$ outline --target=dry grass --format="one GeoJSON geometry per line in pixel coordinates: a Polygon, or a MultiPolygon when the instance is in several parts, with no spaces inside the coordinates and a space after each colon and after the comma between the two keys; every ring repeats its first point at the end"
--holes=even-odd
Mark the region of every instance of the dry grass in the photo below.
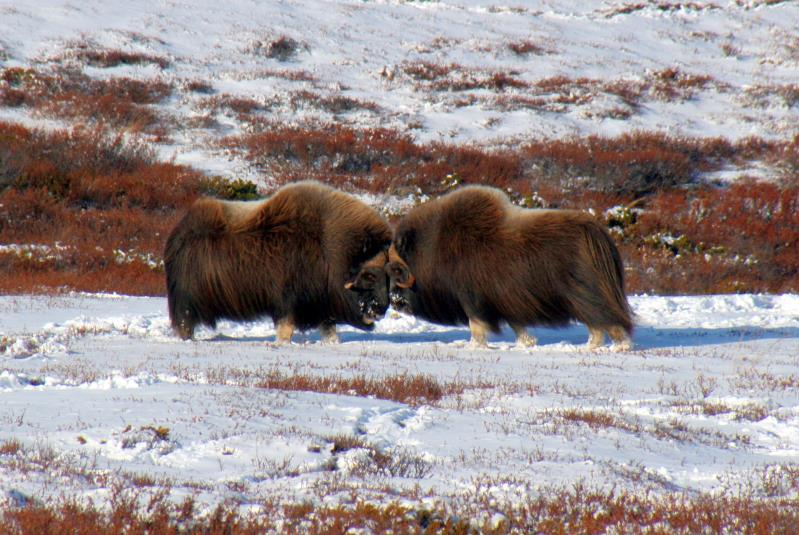
{"type": "Polygon", "coordinates": [[[147,146],[122,136],[110,137],[101,129],[44,132],[6,123],[0,123],[0,203],[0,244],[36,245],[27,252],[7,249],[0,252],[0,291],[13,293],[47,291],[63,288],[91,291],[115,291],[133,294],[162,295],[164,286],[160,258],[166,235],[184,207],[202,191],[201,175],[186,167],[156,162],[147,146]]]}
{"type": "MultiPolygon", "coordinates": [[[[578,107],[581,114],[601,118],[626,119],[640,111],[646,102],[684,102],[695,98],[699,93],[713,91],[720,93],[730,92],[731,87],[706,74],[688,72],[675,66],[648,72],[640,77],[605,80],[585,77],[573,78],[561,75],[536,80],[524,79],[519,71],[493,71],[452,63],[446,64],[422,61],[401,63],[399,70],[418,92],[423,92],[428,99],[449,106],[459,107],[479,105],[504,111],[531,109],[557,113],[573,112],[578,107]],[[608,109],[608,101],[617,103],[608,109]]],[[[795,101],[795,87],[788,85],[747,89],[745,94],[750,100],[775,96],[781,97],[785,106],[795,101]]],[[[517,55],[550,53],[529,40],[507,45],[517,55]]]]}
{"type": "Polygon", "coordinates": [[[308,391],[379,398],[415,405],[434,403],[446,395],[445,388],[434,377],[418,374],[405,374],[388,376],[377,378],[360,375],[352,377],[334,376],[320,376],[297,374],[286,375],[276,371],[260,375],[253,385],[258,388],[263,388],[294,391],[308,391]]]}
{"type": "Polygon", "coordinates": [[[123,65],[145,65],[150,64],[155,65],[162,69],[166,69],[170,66],[170,62],[165,58],[149,54],[112,49],[98,49],[87,44],[73,52],[74,57],[90,66],[105,68],[111,68],[123,65]]]}
{"type": "Polygon", "coordinates": [[[144,495],[142,489],[113,492],[109,511],[88,503],[66,500],[50,505],[34,503],[21,507],[6,506],[0,512],[0,523],[7,534],[39,533],[104,534],[128,533],[169,534],[181,533],[226,534],[250,534],[270,532],[321,534],[340,534],[353,532],[438,534],[499,533],[586,534],[614,532],[633,533],[740,533],[753,534],[792,533],[799,520],[799,504],[795,499],[783,498],[760,500],[745,496],[718,498],[703,495],[691,496],[676,493],[656,496],[613,490],[608,491],[594,490],[579,484],[567,489],[548,488],[519,503],[496,503],[488,492],[454,500],[451,504],[415,505],[407,500],[393,500],[378,505],[358,498],[346,504],[313,503],[285,504],[274,501],[263,503],[260,514],[244,517],[229,506],[219,506],[204,518],[194,515],[196,506],[191,497],[173,504],[167,492],[144,495]]]}
{"type": "Polygon", "coordinates": [[[262,41],[257,41],[253,43],[251,48],[253,53],[283,62],[291,60],[300,52],[308,48],[306,44],[302,43],[291,37],[285,35],[281,35],[273,39],[269,39],[262,41]]]}
{"type": "Polygon", "coordinates": [[[148,106],[162,101],[171,95],[171,85],[158,80],[145,82],[131,79],[122,78],[98,83],[89,83],[85,89],[77,83],[73,90],[59,94],[47,104],[43,106],[44,110],[63,118],[101,122],[107,121],[113,125],[160,135],[167,130],[168,126],[162,117],[162,113],[148,106]]]}
{"type": "Polygon", "coordinates": [[[16,439],[8,439],[0,443],[0,455],[4,455],[11,456],[15,455],[22,450],[22,446],[21,442],[16,439]]]}
{"type": "Polygon", "coordinates": [[[508,43],[507,47],[515,54],[519,56],[539,55],[549,54],[553,52],[547,47],[530,40],[522,40],[508,43]]]}
{"type": "Polygon", "coordinates": [[[536,386],[526,382],[492,382],[482,378],[460,378],[447,382],[443,382],[430,375],[405,372],[382,375],[355,374],[351,375],[337,374],[316,375],[295,364],[289,371],[284,372],[274,368],[259,368],[255,369],[221,366],[200,371],[177,367],[172,372],[185,381],[207,384],[233,385],[250,388],[264,388],[288,391],[301,391],[371,397],[405,403],[413,406],[424,405],[441,406],[445,401],[460,410],[465,406],[464,395],[472,392],[480,400],[481,396],[522,394],[533,395],[538,392],[536,386]]]}
{"type": "Polygon", "coordinates": [[[556,412],[557,417],[566,422],[573,422],[585,424],[594,431],[609,428],[621,430],[627,432],[638,434],[642,431],[642,426],[636,422],[630,422],[619,417],[609,412],[592,409],[570,408],[560,410],[556,412]]]}
{"type": "Polygon", "coordinates": [[[725,415],[729,415],[734,421],[741,421],[758,422],[769,416],[769,411],[767,407],[761,404],[755,403],[749,403],[734,405],[719,401],[714,401],[702,400],[697,402],[681,401],[674,402],[673,407],[681,413],[696,415],[714,416],[725,415]]]}
{"type": "Polygon", "coordinates": [[[236,96],[228,94],[221,94],[204,98],[197,102],[196,107],[200,110],[210,113],[220,113],[236,117],[240,120],[252,120],[252,116],[257,113],[267,111],[272,107],[272,103],[266,102],[260,102],[252,98],[236,96]]]}
{"type": "Polygon", "coordinates": [[[795,244],[799,242],[798,195],[797,187],[783,187],[773,184],[741,181],[725,189],[704,187],[693,191],[677,191],[665,192],[653,197],[633,227],[636,238],[626,237],[622,248],[626,254],[633,284],[639,283],[645,277],[654,283],[653,292],[666,293],[691,288],[696,292],[708,291],[722,293],[746,291],[789,292],[799,290],[799,253],[795,244]],[[663,246],[665,233],[670,237],[663,246]]]}
{"type": "MultiPolygon", "coordinates": [[[[429,62],[406,62],[399,67],[403,74],[414,81],[417,91],[432,92],[461,92],[482,89],[496,91],[502,91],[507,89],[527,87],[527,83],[517,78],[520,73],[512,71],[507,72],[499,71],[487,71],[479,69],[469,68],[453,63],[446,65],[442,65],[429,62]]],[[[524,48],[520,45],[519,51],[524,48]]]]}
{"type": "Polygon", "coordinates": [[[199,101],[196,105],[197,109],[203,112],[213,114],[221,113],[235,118],[243,123],[258,126],[262,125],[266,113],[276,108],[288,108],[295,112],[306,109],[327,112],[336,115],[356,111],[367,111],[373,113],[379,112],[380,108],[374,103],[357,99],[340,94],[324,95],[310,90],[298,90],[283,96],[276,96],[268,99],[256,100],[252,98],[225,94],[210,96],[199,101]]]}
{"type": "Polygon", "coordinates": [[[380,111],[380,107],[375,103],[349,97],[339,94],[328,95],[326,96],[310,91],[302,90],[290,94],[288,103],[291,109],[295,111],[307,108],[325,111],[335,114],[339,114],[358,110],[363,111],[367,111],[375,113],[380,111]]]}
{"type": "Polygon", "coordinates": [[[604,14],[608,19],[620,15],[626,15],[648,9],[664,12],[679,11],[695,11],[714,10],[719,9],[719,5],[712,3],[682,2],[654,1],[651,0],[647,2],[628,3],[621,6],[608,9],[604,14]]]}
{"type": "Polygon", "coordinates": [[[351,475],[363,478],[374,476],[395,477],[418,479],[426,477],[432,470],[431,464],[413,451],[403,448],[393,448],[389,450],[382,450],[366,442],[362,437],[342,434],[323,438],[330,447],[330,451],[334,457],[342,453],[354,450],[362,450],[364,455],[357,457],[348,470],[351,475]]]}
{"type": "MultiPolygon", "coordinates": [[[[467,183],[490,184],[507,190],[517,204],[529,207],[592,209],[599,213],[616,206],[606,219],[619,243],[627,266],[628,291],[666,293],[782,292],[799,290],[799,222],[796,217],[799,159],[796,141],[786,144],[750,139],[734,143],[719,139],[682,139],[657,134],[635,133],[612,138],[592,136],[578,139],[532,142],[514,149],[488,151],[477,147],[414,143],[410,137],[387,129],[358,130],[341,126],[304,128],[256,122],[257,132],[225,139],[222,146],[267,169],[278,185],[300,178],[316,178],[346,190],[419,196],[438,194],[467,183]],[[781,183],[739,181],[724,189],[700,184],[701,175],[727,165],[742,165],[761,159],[781,171],[781,183]]],[[[189,168],[157,161],[144,143],[123,135],[109,136],[101,127],[46,133],[3,122],[0,126],[0,236],[5,243],[29,248],[28,254],[6,250],[0,253],[0,267],[6,275],[0,288],[12,292],[59,288],[162,295],[161,250],[166,233],[189,201],[205,191],[226,198],[255,198],[259,194],[252,183],[203,176],[189,168]]],[[[248,114],[257,103],[228,101],[223,97],[210,97],[237,113],[248,114]]]]}
{"type": "Polygon", "coordinates": [[[672,137],[661,134],[637,132],[613,138],[590,136],[583,138],[529,142],[513,150],[487,150],[474,146],[454,146],[437,143],[422,145],[414,143],[408,135],[385,129],[356,129],[339,125],[288,127],[277,123],[261,122],[253,133],[225,138],[221,145],[275,174],[278,181],[290,180],[298,175],[318,176],[346,187],[376,192],[399,191],[417,188],[428,194],[440,193],[449,187],[444,181],[447,176],[458,176],[460,183],[482,183],[510,189],[523,195],[536,190],[544,192],[552,198],[552,203],[563,204],[575,195],[601,193],[609,197],[635,197],[695,183],[700,174],[762,158],[794,162],[785,144],[749,139],[734,143],[718,138],[697,139],[672,137]]]}
{"type": "Polygon", "coordinates": [[[733,382],[733,386],[741,392],[761,391],[768,392],[777,392],[789,390],[799,390],[799,375],[795,374],[790,374],[780,375],[767,371],[761,371],[754,368],[740,369],[733,382]]]}
{"type": "Polygon", "coordinates": [[[0,103],[6,106],[27,107],[41,114],[79,122],[87,121],[150,134],[159,138],[165,137],[170,126],[168,118],[164,118],[164,113],[155,109],[153,105],[162,102],[173,94],[172,85],[157,78],[145,81],[122,77],[117,77],[104,80],[94,79],[77,70],[60,68],[47,72],[14,67],[0,71],[0,103]]]}
{"type": "MultiPolygon", "coordinates": [[[[302,391],[370,397],[395,401],[412,405],[434,404],[446,396],[461,393],[468,386],[458,382],[441,384],[433,376],[407,373],[377,377],[362,375],[347,376],[339,375],[314,375],[296,370],[290,373],[285,373],[275,369],[246,370],[234,368],[221,367],[205,372],[202,381],[214,384],[235,384],[241,386],[289,391],[302,391]]],[[[199,379],[184,370],[181,375],[187,380],[199,379]]]]}
{"type": "MultiPolygon", "coordinates": [[[[590,436],[595,438],[603,436],[609,431],[615,434],[620,432],[636,440],[649,437],[670,443],[691,444],[700,444],[716,448],[745,447],[751,444],[751,437],[745,433],[725,433],[716,429],[698,425],[690,425],[678,417],[656,417],[651,420],[634,415],[621,413],[606,409],[571,407],[554,410],[547,410],[537,413],[531,421],[523,423],[550,434],[558,434],[570,439],[576,436],[590,436]]],[[[671,407],[681,414],[716,416],[729,414],[732,419],[738,421],[758,421],[767,415],[766,408],[752,404],[733,408],[723,404],[704,401],[693,403],[681,400],[674,403],[671,407]]]]}

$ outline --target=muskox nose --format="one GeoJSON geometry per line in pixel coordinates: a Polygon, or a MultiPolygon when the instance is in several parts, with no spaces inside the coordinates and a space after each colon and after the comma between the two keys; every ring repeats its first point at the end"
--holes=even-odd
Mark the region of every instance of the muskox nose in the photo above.
{"type": "Polygon", "coordinates": [[[361,314],[366,317],[375,319],[380,318],[384,315],[388,307],[388,303],[381,303],[375,296],[368,296],[359,303],[361,314]]]}
{"type": "Polygon", "coordinates": [[[390,301],[391,305],[395,310],[403,312],[408,312],[410,308],[409,303],[402,291],[398,290],[393,290],[389,292],[390,301]]]}

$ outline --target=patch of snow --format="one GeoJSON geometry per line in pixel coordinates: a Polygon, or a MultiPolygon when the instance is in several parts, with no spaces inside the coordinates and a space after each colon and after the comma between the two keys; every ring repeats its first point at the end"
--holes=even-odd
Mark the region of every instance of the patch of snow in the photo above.
{"type": "MultiPolygon", "coordinates": [[[[5,340],[37,340],[37,350],[24,355],[6,345],[0,356],[0,441],[19,440],[25,455],[35,455],[36,448],[50,447],[67,465],[91,455],[105,469],[171,481],[176,497],[191,491],[197,481],[207,482],[200,501],[210,508],[235,494],[251,504],[263,495],[278,492],[288,500],[314,499],[316,485],[338,476],[365,490],[388,482],[399,491],[421,484],[441,498],[487,492],[496,499],[522,500],[537,488],[578,482],[657,492],[685,491],[723,492],[743,486],[760,493],[752,474],[771,466],[799,463],[799,390],[794,357],[799,350],[799,295],[631,296],[637,320],[636,351],[586,350],[587,329],[577,324],[560,330],[534,328],[539,347],[516,349],[509,328],[491,338],[488,350],[468,347],[468,328],[434,325],[391,311],[372,333],[342,327],[342,344],[326,346],[312,330],[287,347],[275,347],[272,322],[220,323],[218,330],[202,329],[197,341],[181,341],[170,331],[165,299],[76,294],[61,297],[0,296],[5,340]],[[464,384],[465,390],[419,406],[352,394],[271,390],[238,384],[237,377],[255,377],[269,370],[326,377],[422,374],[442,385],[464,384]],[[334,453],[329,447],[332,436],[350,436],[367,446],[334,453]],[[592,413],[611,416],[609,425],[589,425],[592,413]]],[[[80,480],[52,479],[45,475],[2,470],[0,484],[28,496],[95,496],[98,490],[80,480]]]]}

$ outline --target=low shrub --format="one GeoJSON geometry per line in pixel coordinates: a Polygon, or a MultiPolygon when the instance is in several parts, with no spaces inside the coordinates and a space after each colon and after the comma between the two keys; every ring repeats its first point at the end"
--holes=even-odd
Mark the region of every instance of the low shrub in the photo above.
{"type": "Polygon", "coordinates": [[[725,163],[734,163],[758,158],[778,150],[777,144],[762,142],[758,145],[754,140],[744,140],[735,144],[719,138],[701,139],[681,138],[655,133],[638,132],[611,138],[595,136],[565,140],[530,142],[520,149],[528,170],[527,177],[536,188],[553,183],[570,193],[576,190],[588,189],[613,194],[635,197],[694,183],[701,174],[718,169],[725,163]]]}
{"type": "Polygon", "coordinates": [[[496,91],[501,91],[511,88],[522,88],[529,87],[527,83],[517,78],[518,72],[490,71],[474,68],[468,68],[458,64],[441,65],[429,62],[405,62],[400,66],[401,72],[417,83],[417,89],[427,92],[458,92],[482,89],[496,91]]]}
{"type": "Polygon", "coordinates": [[[12,245],[0,250],[0,291],[15,293],[49,291],[60,288],[90,291],[114,291],[133,294],[159,295],[164,291],[163,274],[160,260],[166,235],[177,220],[182,209],[202,192],[202,177],[198,172],[182,166],[155,161],[149,149],[135,140],[123,136],[109,137],[100,129],[80,129],[46,132],[0,122],[0,243],[12,245]]]}
{"type": "Polygon", "coordinates": [[[229,200],[254,200],[260,197],[256,183],[242,179],[237,179],[229,180],[219,176],[213,176],[201,179],[200,186],[203,193],[217,198],[229,200]]]}
{"type": "Polygon", "coordinates": [[[638,218],[627,240],[628,265],[637,266],[638,272],[649,271],[653,276],[649,291],[662,292],[718,293],[737,292],[785,292],[799,291],[799,188],[761,182],[741,181],[722,189],[706,187],[691,191],[667,191],[653,197],[638,218]],[[678,248],[658,248],[657,243],[646,239],[660,234],[680,238],[678,248]]]}
{"type": "Polygon", "coordinates": [[[258,375],[254,387],[294,391],[308,391],[363,396],[371,396],[414,405],[434,403],[450,393],[448,388],[439,384],[432,376],[404,374],[375,378],[363,376],[346,377],[342,376],[332,376],[328,377],[298,374],[284,374],[277,371],[273,371],[258,375]]]}
{"type": "Polygon", "coordinates": [[[170,490],[146,496],[140,488],[132,491],[113,490],[109,507],[65,499],[51,505],[32,500],[19,507],[6,505],[0,511],[0,520],[5,532],[13,535],[27,533],[94,533],[98,534],[135,533],[161,534],[190,533],[243,535],[268,532],[343,533],[354,531],[376,533],[537,533],[541,534],[627,532],[680,533],[792,533],[799,520],[799,505],[794,498],[759,499],[751,496],[734,497],[702,495],[694,496],[678,493],[655,494],[621,490],[592,490],[578,484],[568,489],[542,488],[525,500],[507,503],[485,488],[470,496],[457,497],[445,504],[434,502],[422,504],[395,496],[380,504],[358,499],[339,504],[321,500],[317,502],[285,503],[273,500],[259,504],[258,512],[243,516],[230,506],[219,506],[202,516],[194,516],[195,505],[191,497],[177,503],[170,501],[170,490]]]}
{"type": "Polygon", "coordinates": [[[109,68],[116,67],[122,65],[142,65],[151,64],[156,65],[162,69],[166,69],[170,66],[170,62],[166,59],[162,57],[149,54],[112,49],[98,49],[86,47],[80,47],[73,53],[76,58],[94,67],[109,68]]]}
{"type": "Polygon", "coordinates": [[[747,139],[734,143],[719,138],[699,139],[673,137],[662,134],[638,132],[611,138],[596,136],[563,140],[543,140],[526,143],[515,149],[488,150],[472,145],[453,146],[441,143],[418,144],[408,135],[385,129],[356,129],[338,125],[290,127],[262,121],[252,133],[225,138],[221,143],[223,147],[247,158],[281,183],[303,176],[320,178],[338,185],[374,192],[417,190],[429,194],[441,193],[441,181],[448,175],[459,175],[464,183],[481,183],[514,190],[521,194],[547,190],[562,198],[593,191],[610,196],[635,197],[695,183],[702,174],[729,165],[790,153],[781,144],[754,139],[747,139]]]}
{"type": "Polygon", "coordinates": [[[86,121],[131,129],[159,135],[163,135],[168,128],[168,119],[152,106],[163,101],[172,95],[173,88],[171,84],[158,79],[143,80],[121,77],[106,79],[94,79],[77,70],[62,68],[45,73],[31,69],[9,68],[0,72],[0,101],[7,105],[26,106],[37,109],[43,113],[65,119],[86,121]]]}
{"type": "MultiPolygon", "coordinates": [[[[797,203],[796,140],[785,144],[749,138],[734,143],[721,139],[688,139],[638,132],[612,138],[594,137],[532,142],[515,148],[488,150],[472,145],[416,144],[410,136],[387,129],[355,129],[339,125],[291,127],[256,120],[254,132],[224,139],[221,146],[247,158],[277,185],[311,177],[345,190],[411,196],[417,202],[467,183],[494,185],[508,192],[513,202],[523,207],[590,209],[599,215],[614,207],[618,210],[606,218],[626,261],[628,292],[693,293],[798,291],[799,283],[797,203]],[[700,179],[705,172],[761,160],[781,171],[779,182],[766,183],[742,180],[726,187],[709,186],[700,179]],[[629,218],[617,217],[626,208],[629,218]]],[[[102,127],[43,132],[0,122],[0,240],[5,244],[62,247],[61,260],[32,263],[11,250],[1,252],[6,291],[21,291],[38,285],[76,288],[162,294],[160,262],[164,237],[186,205],[199,195],[242,200],[258,198],[257,185],[246,180],[204,176],[190,168],[157,161],[150,148],[132,136],[109,136],[102,127]],[[111,277],[126,269],[137,273],[116,285],[111,277]],[[99,248],[93,251],[80,247],[80,239],[99,248]],[[137,290],[131,286],[135,280],[143,286],[137,290]]],[[[25,70],[6,70],[3,75],[15,84],[31,75],[25,70]]]]}
{"type": "Polygon", "coordinates": [[[304,44],[286,35],[282,35],[274,39],[267,41],[255,43],[253,47],[256,52],[262,54],[266,57],[283,62],[290,60],[306,47],[304,44]]]}
{"type": "Polygon", "coordinates": [[[552,52],[548,48],[530,40],[522,40],[509,43],[507,44],[508,49],[518,56],[537,55],[544,55],[552,52]]]}

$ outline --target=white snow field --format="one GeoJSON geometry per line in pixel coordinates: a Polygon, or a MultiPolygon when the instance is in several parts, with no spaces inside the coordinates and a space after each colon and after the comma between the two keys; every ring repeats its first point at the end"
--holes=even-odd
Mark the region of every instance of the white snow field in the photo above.
{"type": "Polygon", "coordinates": [[[516,349],[510,330],[492,338],[488,349],[470,349],[467,328],[434,326],[391,311],[372,334],[343,327],[340,345],[322,345],[317,331],[302,334],[289,346],[275,346],[272,322],[220,323],[217,330],[200,329],[195,341],[181,341],[171,332],[164,299],[77,294],[57,297],[0,297],[0,444],[14,443],[23,454],[0,456],[0,485],[7,499],[23,502],[68,496],[104,502],[116,482],[151,481],[170,486],[174,499],[193,497],[204,511],[223,502],[249,510],[269,499],[334,503],[357,495],[377,501],[429,493],[436,501],[487,493],[499,500],[522,501],[542,489],[574,484],[652,493],[673,492],[772,496],[797,492],[787,479],[799,466],[799,295],[748,295],[691,297],[634,296],[630,299],[637,317],[636,350],[616,353],[609,347],[592,352],[584,347],[588,332],[580,324],[562,330],[536,329],[539,347],[516,349]],[[258,380],[276,376],[324,379],[422,377],[443,387],[443,398],[399,402],[374,396],[261,387],[258,380]],[[333,445],[345,436],[359,444],[343,451],[333,445]],[[380,452],[393,461],[375,466],[373,452],[380,452]]]}
{"type": "MultiPolygon", "coordinates": [[[[0,0],[0,61],[5,67],[76,68],[95,78],[124,77],[167,80],[179,89],[162,107],[181,127],[159,146],[162,155],[221,176],[247,178],[268,186],[268,169],[255,170],[246,162],[215,147],[219,137],[243,132],[248,127],[233,114],[213,111],[204,103],[210,95],[184,89],[192,81],[207,84],[212,95],[253,99],[264,108],[263,117],[278,124],[302,124],[309,120],[365,127],[387,127],[411,134],[417,141],[475,142],[483,146],[517,144],[525,140],[598,134],[610,137],[638,130],[702,137],[790,139],[799,132],[797,113],[799,66],[799,3],[756,0],[634,3],[619,1],[548,0],[334,1],[220,1],[86,0],[81,2],[0,0]],[[452,88],[463,82],[485,81],[498,73],[532,86],[443,90],[411,69],[429,65],[451,69],[442,79],[452,88]],[[79,53],[86,50],[131,52],[157,57],[169,66],[148,63],[102,68],[85,64],[79,53]],[[310,94],[373,104],[332,111],[297,98],[310,94]],[[630,102],[622,88],[637,87],[639,102],[630,102]],[[676,99],[658,80],[682,86],[676,99]],[[282,42],[294,45],[282,54],[269,46],[282,42]],[[204,127],[210,117],[216,126],[204,127]]],[[[0,108],[0,119],[52,125],[20,108],[0,108]]],[[[746,169],[744,173],[756,177],[764,170],[746,169]]]]}

